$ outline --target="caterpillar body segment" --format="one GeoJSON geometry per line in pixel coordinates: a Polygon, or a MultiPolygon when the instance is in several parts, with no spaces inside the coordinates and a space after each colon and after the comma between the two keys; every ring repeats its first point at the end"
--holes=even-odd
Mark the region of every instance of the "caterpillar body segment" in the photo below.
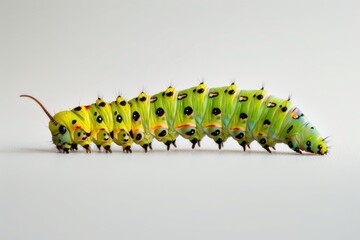
{"type": "Polygon", "coordinates": [[[219,149],[223,146],[223,142],[230,136],[226,131],[223,131],[223,114],[221,109],[224,109],[223,105],[226,99],[224,98],[225,92],[227,87],[221,87],[219,88],[213,88],[209,89],[209,91],[205,107],[205,113],[203,117],[202,123],[202,127],[207,136],[213,139],[218,145],[219,149]]]}
{"type": "Polygon", "coordinates": [[[131,113],[131,108],[129,103],[125,99],[120,96],[118,96],[116,100],[111,103],[111,108],[113,115],[113,130],[110,134],[112,139],[117,145],[122,146],[124,152],[131,152],[131,147],[133,140],[130,134],[132,128],[131,113]]]}
{"type": "Polygon", "coordinates": [[[231,137],[241,145],[245,151],[255,139],[266,151],[271,152],[270,148],[275,149],[276,143],[284,143],[297,153],[308,152],[322,155],[327,153],[327,146],[325,140],[309,122],[302,112],[288,100],[269,95],[263,88],[256,90],[246,90],[238,88],[234,83],[226,87],[208,88],[203,82],[197,86],[178,91],[170,86],[164,91],[151,96],[143,92],[136,97],[128,101],[120,96],[110,104],[99,98],[93,104],[86,106],[80,106],[68,111],[63,111],[51,116],[37,99],[28,95],[21,95],[21,97],[29,97],[37,102],[50,119],[49,126],[52,136],[52,140],[58,150],[67,153],[71,150],[77,150],[77,145],[81,145],[90,153],[90,142],[95,143],[99,149],[104,148],[106,152],[112,152],[111,148],[112,142],[122,147],[124,152],[131,152],[131,145],[135,143],[143,147],[146,152],[150,148],[153,138],[165,144],[169,150],[171,145],[176,146],[176,139],[179,135],[192,142],[192,148],[199,144],[204,136],[212,138],[217,144],[220,150],[226,140],[231,137]]]}
{"type": "Polygon", "coordinates": [[[151,143],[153,138],[150,132],[149,126],[150,96],[143,92],[141,92],[137,97],[130,100],[129,102],[131,109],[132,118],[131,123],[132,121],[132,130],[130,131],[130,135],[133,139],[135,143],[143,147],[146,152],[148,148],[152,149],[151,143]]]}
{"type": "Polygon", "coordinates": [[[208,91],[207,87],[203,82],[196,87],[190,88],[179,92],[177,99],[178,107],[175,126],[178,131],[183,138],[189,139],[192,144],[192,148],[195,148],[196,145],[200,146],[200,141],[205,135],[202,125],[203,118],[206,112],[207,97],[208,91]]]}
{"type": "MultiPolygon", "coordinates": [[[[249,116],[252,110],[252,101],[251,101],[253,94],[253,90],[240,90],[234,100],[234,105],[235,105],[233,114],[229,122],[227,129],[231,136],[243,147],[245,152],[247,146],[248,148],[253,140],[252,132],[248,129],[249,116]]],[[[226,94],[230,94],[229,92],[226,94]]]]}
{"type": "Polygon", "coordinates": [[[107,152],[111,152],[111,146],[112,142],[111,133],[113,130],[113,117],[110,104],[107,103],[100,98],[98,98],[94,104],[89,107],[89,112],[91,121],[93,128],[92,126],[91,136],[93,141],[99,149],[99,151],[102,146],[107,152]]]}
{"type": "Polygon", "coordinates": [[[175,142],[178,134],[174,127],[174,123],[176,106],[177,102],[176,101],[176,97],[177,95],[175,89],[169,86],[165,91],[152,96],[151,95],[150,102],[150,107],[149,126],[151,135],[155,137],[159,141],[163,142],[167,147],[168,151],[171,145],[176,146],[175,142]]]}
{"type": "Polygon", "coordinates": [[[237,104],[237,100],[240,89],[233,83],[224,90],[223,102],[222,107],[223,105],[222,120],[222,126],[223,130],[230,134],[230,132],[228,128],[230,121],[232,118],[236,109],[239,105],[237,104]]]}

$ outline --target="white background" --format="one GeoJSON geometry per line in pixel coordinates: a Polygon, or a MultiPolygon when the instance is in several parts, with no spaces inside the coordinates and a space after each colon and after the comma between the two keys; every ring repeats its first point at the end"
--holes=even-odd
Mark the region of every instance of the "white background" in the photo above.
{"type": "Polygon", "coordinates": [[[360,30],[359,3],[355,1],[170,1],[18,1],[2,0],[0,4],[0,77],[1,81],[0,224],[0,239],[359,239],[360,203],[359,106],[358,92],[360,72],[360,30]],[[80,104],[89,104],[99,96],[110,102],[120,93],[129,99],[137,95],[142,89],[152,94],[162,91],[171,83],[179,90],[198,84],[203,79],[210,87],[223,86],[235,81],[238,86],[245,89],[257,89],[263,85],[272,94],[285,98],[290,94],[294,103],[298,105],[324,136],[330,136],[330,152],[329,156],[296,155],[285,146],[279,146],[275,153],[269,154],[253,143],[251,151],[245,153],[231,140],[225,143],[225,149],[218,151],[215,143],[205,138],[202,149],[190,150],[190,143],[178,138],[178,149],[166,152],[163,144],[154,143],[155,150],[146,154],[138,147],[134,146],[134,154],[125,154],[115,145],[113,154],[97,153],[86,154],[83,150],[67,155],[58,153],[52,145],[50,133],[47,128],[48,119],[37,105],[28,99],[19,99],[20,94],[31,94],[40,99],[51,113],[72,108],[80,104]]]}

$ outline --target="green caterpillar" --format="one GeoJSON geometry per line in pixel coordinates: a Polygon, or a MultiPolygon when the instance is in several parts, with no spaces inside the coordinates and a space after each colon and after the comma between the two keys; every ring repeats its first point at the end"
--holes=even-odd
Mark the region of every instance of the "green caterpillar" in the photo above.
{"type": "Polygon", "coordinates": [[[49,126],[52,136],[52,141],[60,152],[69,153],[69,150],[77,150],[77,146],[80,145],[85,148],[86,152],[91,152],[90,146],[91,142],[95,143],[99,149],[104,148],[106,152],[111,152],[112,141],[122,147],[124,152],[131,152],[131,146],[133,142],[142,146],[145,150],[152,149],[151,143],[154,138],[166,145],[168,151],[171,145],[176,146],[175,142],[178,135],[190,140],[193,149],[199,143],[205,135],[213,139],[220,149],[230,136],[241,145],[244,151],[250,147],[250,143],[255,140],[270,153],[276,143],[284,143],[297,153],[308,152],[322,155],[327,153],[327,145],[325,139],[321,137],[319,133],[308,121],[302,112],[290,102],[290,99],[285,100],[268,94],[263,88],[256,90],[241,90],[234,83],[227,87],[209,88],[202,82],[198,86],[179,91],[170,86],[163,92],[150,96],[143,92],[128,102],[119,95],[115,101],[108,103],[99,98],[93,104],[86,106],[80,106],[68,111],[63,111],[52,116],[36,98],[28,95],[23,95],[19,97],[30,97],[38,103],[50,119],[49,126]]]}

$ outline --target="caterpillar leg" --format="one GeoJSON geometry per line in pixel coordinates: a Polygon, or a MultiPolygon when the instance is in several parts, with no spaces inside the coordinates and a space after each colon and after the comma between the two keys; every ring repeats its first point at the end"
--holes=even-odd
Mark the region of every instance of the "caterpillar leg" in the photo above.
{"type": "Polygon", "coordinates": [[[152,150],[152,143],[150,142],[151,143],[147,144],[142,145],[142,146],[145,151],[146,154],[147,152],[149,147],[150,150],[152,150]]]}
{"type": "Polygon", "coordinates": [[[302,151],[297,147],[293,150],[296,152],[300,154],[302,154],[302,151]]]}
{"type": "Polygon", "coordinates": [[[63,151],[63,149],[61,145],[57,145],[56,147],[59,152],[62,153],[63,151]]]}
{"type": "Polygon", "coordinates": [[[101,147],[103,147],[104,148],[106,153],[112,153],[111,146],[110,145],[106,145],[102,146],[103,145],[97,145],[98,150],[101,151],[101,147]]]}
{"type": "Polygon", "coordinates": [[[250,142],[245,141],[247,140],[241,140],[243,141],[238,141],[238,142],[242,147],[245,153],[246,149],[246,146],[248,149],[252,149],[250,147],[251,139],[250,142]]]}
{"type": "Polygon", "coordinates": [[[148,150],[148,148],[149,145],[148,144],[146,144],[142,145],[142,146],[145,151],[146,154],[148,150]]]}
{"type": "Polygon", "coordinates": [[[271,153],[270,147],[273,148],[274,148],[275,144],[272,140],[265,136],[261,136],[263,137],[259,139],[258,138],[256,139],[261,146],[269,153],[271,153]]]}
{"type": "Polygon", "coordinates": [[[76,150],[77,152],[78,148],[78,147],[76,143],[72,143],[74,144],[71,144],[71,150],[74,151],[76,150]]]}
{"type": "Polygon", "coordinates": [[[289,140],[288,143],[288,145],[291,149],[300,154],[302,154],[302,152],[296,142],[296,141],[289,140]]]}
{"type": "Polygon", "coordinates": [[[110,145],[106,145],[105,147],[104,145],[105,152],[108,153],[112,153],[111,146],[110,145]]]}
{"type": "Polygon", "coordinates": [[[61,146],[56,146],[58,150],[60,153],[64,153],[68,154],[70,150],[70,148],[66,147],[59,145],[61,146]]]}
{"type": "Polygon", "coordinates": [[[269,147],[269,145],[266,145],[262,147],[269,152],[270,154],[271,152],[271,151],[269,147]]]}
{"type": "Polygon", "coordinates": [[[132,153],[131,147],[129,146],[127,146],[123,148],[123,152],[128,153],[132,153]]]}
{"type": "Polygon", "coordinates": [[[177,147],[175,143],[176,140],[172,140],[174,141],[168,141],[164,144],[167,146],[167,151],[171,150],[170,149],[171,144],[172,145],[176,148],[177,147]]]}
{"type": "Polygon", "coordinates": [[[85,149],[86,153],[91,153],[91,150],[89,144],[86,144],[82,147],[85,149]]]}
{"type": "Polygon", "coordinates": [[[223,144],[224,141],[220,138],[215,141],[218,145],[218,149],[221,150],[221,149],[224,145],[223,144]]]}
{"type": "Polygon", "coordinates": [[[197,144],[200,148],[200,141],[196,138],[193,139],[189,141],[192,143],[192,149],[194,149],[196,145],[197,144]]]}
{"type": "Polygon", "coordinates": [[[73,144],[65,143],[61,145],[56,145],[56,147],[60,153],[64,153],[68,154],[70,151],[71,149],[72,151],[71,145],[73,144]]]}
{"type": "Polygon", "coordinates": [[[246,147],[248,147],[250,150],[250,147],[247,143],[246,141],[242,141],[240,144],[240,142],[238,143],[242,146],[244,151],[246,151],[246,147]]]}

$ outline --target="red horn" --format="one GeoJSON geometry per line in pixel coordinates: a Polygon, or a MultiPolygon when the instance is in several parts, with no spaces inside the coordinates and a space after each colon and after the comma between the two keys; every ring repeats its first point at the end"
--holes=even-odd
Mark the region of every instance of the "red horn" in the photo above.
{"type": "Polygon", "coordinates": [[[29,95],[20,95],[20,97],[27,97],[32,99],[36,102],[38,103],[45,113],[49,118],[55,125],[59,125],[58,124],[52,116],[46,109],[39,100],[36,99],[36,98],[29,95]]]}

